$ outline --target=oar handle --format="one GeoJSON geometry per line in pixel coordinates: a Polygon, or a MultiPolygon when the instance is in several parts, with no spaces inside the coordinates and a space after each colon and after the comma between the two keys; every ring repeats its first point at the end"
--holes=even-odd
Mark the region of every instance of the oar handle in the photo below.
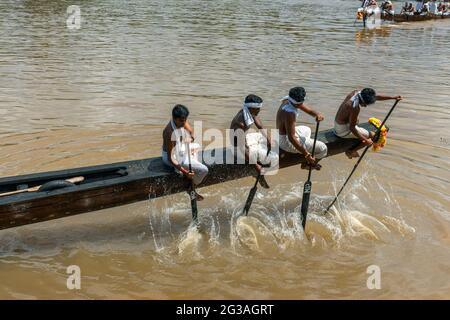
{"type": "Polygon", "coordinates": [[[192,169],[191,156],[190,144],[188,141],[187,145],[188,159],[189,172],[192,173],[192,169]]]}
{"type": "Polygon", "coordinates": [[[318,135],[319,130],[320,122],[319,120],[316,120],[316,126],[314,138],[312,154],[312,157],[314,157],[315,153],[315,148],[318,135]]]}
{"type": "Polygon", "coordinates": [[[80,177],[76,177],[65,180],[65,181],[73,183],[79,183],[84,181],[86,179],[82,176],[78,176],[80,177]]]}
{"type": "MultiPolygon", "coordinates": [[[[320,121],[316,120],[316,127],[314,136],[313,147],[311,154],[312,157],[314,158],[315,153],[316,145],[319,129],[320,121]]],[[[312,166],[313,165],[309,165],[309,169],[307,182],[308,180],[309,182],[311,178],[312,166]]]]}

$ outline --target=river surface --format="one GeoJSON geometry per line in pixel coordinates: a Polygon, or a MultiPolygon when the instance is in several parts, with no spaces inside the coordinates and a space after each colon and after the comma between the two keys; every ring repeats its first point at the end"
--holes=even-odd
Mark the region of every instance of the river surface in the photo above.
{"type": "MultiPolygon", "coordinates": [[[[187,196],[183,194],[18,228],[0,231],[0,298],[53,299],[180,299],[293,299],[450,298],[450,111],[449,107],[450,59],[450,20],[384,26],[372,31],[352,24],[359,1],[326,1],[280,0],[242,1],[116,0],[78,1],[81,11],[81,29],[71,31],[66,25],[68,1],[1,0],[0,11],[0,177],[158,156],[161,148],[161,132],[175,103],[184,103],[191,109],[191,119],[202,120],[205,128],[226,128],[247,94],[256,93],[265,99],[261,117],[266,126],[272,129],[279,101],[293,85],[307,88],[307,102],[326,116],[321,129],[332,127],[335,112],[346,95],[354,89],[372,85],[380,93],[405,96],[389,121],[390,131],[387,145],[382,152],[368,154],[330,216],[320,215],[355,164],[342,155],[323,160],[323,170],[313,173],[313,194],[306,236],[301,229],[298,213],[306,172],[295,166],[268,178],[271,190],[259,190],[248,218],[237,218],[254,180],[250,178],[201,189],[207,200],[199,204],[202,233],[190,228],[190,210],[187,196]],[[66,268],[74,264],[81,268],[81,290],[68,290],[66,268]],[[368,266],[378,266],[381,273],[381,289],[368,289],[368,266]]],[[[386,100],[362,111],[361,122],[373,115],[382,119],[393,103],[386,100]]],[[[312,127],[313,119],[303,114],[299,121],[312,127]]]]}

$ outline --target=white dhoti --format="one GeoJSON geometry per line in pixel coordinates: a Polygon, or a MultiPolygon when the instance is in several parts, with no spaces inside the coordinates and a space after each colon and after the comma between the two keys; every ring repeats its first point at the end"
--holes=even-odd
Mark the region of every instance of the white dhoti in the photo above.
{"type": "MultiPolygon", "coordinates": [[[[334,127],[334,131],[335,135],[341,138],[343,138],[360,139],[351,132],[349,124],[339,124],[335,121],[334,127]]],[[[358,132],[364,137],[367,139],[370,137],[370,133],[367,130],[356,125],[355,127],[358,132]]]]}
{"type": "MultiPolygon", "coordinates": [[[[191,155],[191,167],[194,174],[193,181],[195,185],[200,184],[204,179],[208,173],[208,167],[202,163],[198,159],[198,151],[201,147],[196,143],[190,143],[191,155]]],[[[189,170],[189,161],[188,154],[184,153],[182,148],[181,148],[180,156],[175,158],[180,158],[181,160],[176,159],[180,164],[181,166],[187,170],[189,170]]],[[[168,166],[173,167],[169,160],[168,155],[166,151],[162,151],[162,159],[164,163],[168,166]]],[[[181,172],[176,169],[174,170],[181,175],[181,172]]]]}
{"type": "Polygon", "coordinates": [[[252,133],[246,133],[246,144],[249,150],[249,162],[255,164],[258,162],[265,166],[270,166],[264,169],[264,174],[269,174],[273,170],[278,169],[279,159],[278,154],[272,151],[268,152],[267,144],[267,140],[262,134],[258,132],[252,133]]]}
{"type": "MultiPolygon", "coordinates": [[[[301,144],[306,148],[308,152],[312,153],[313,148],[314,140],[311,136],[311,129],[306,126],[296,126],[296,132],[295,137],[299,142],[301,144]]],[[[294,153],[300,153],[289,140],[288,135],[280,135],[279,140],[279,144],[280,148],[287,152],[294,153]]],[[[327,156],[327,148],[326,144],[318,140],[316,142],[314,157],[317,159],[321,159],[327,156]]]]}

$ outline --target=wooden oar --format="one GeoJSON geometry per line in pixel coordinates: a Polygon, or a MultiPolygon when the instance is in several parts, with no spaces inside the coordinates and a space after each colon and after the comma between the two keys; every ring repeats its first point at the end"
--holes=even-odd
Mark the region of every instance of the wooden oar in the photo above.
{"type": "MultiPolygon", "coordinates": [[[[310,197],[312,186],[311,178],[312,172],[312,165],[309,165],[309,169],[308,178],[304,185],[304,186],[301,209],[302,225],[303,229],[305,229],[307,216],[309,205],[310,197]]],[[[316,121],[316,128],[313,145],[312,153],[312,157],[314,157],[315,152],[315,148],[318,134],[320,121],[316,121]]]]}
{"type": "MultiPolygon", "coordinates": [[[[28,192],[35,192],[39,190],[39,188],[43,185],[38,185],[40,186],[37,186],[25,189],[8,192],[0,194],[0,197],[5,196],[28,192]]],[[[64,180],[64,181],[72,183],[78,183],[84,181],[84,177],[80,176],[78,177],[76,177],[64,180]]]]}
{"type": "MultiPolygon", "coordinates": [[[[327,208],[323,213],[327,213],[335,203],[343,190],[356,170],[358,166],[361,162],[363,158],[371,146],[370,145],[366,147],[356,163],[353,169],[332,202],[327,208]]],[[[396,100],[396,101],[377,130],[374,136],[373,141],[377,141],[381,132],[382,127],[383,127],[400,100],[396,100]]]]}
{"type": "Polygon", "coordinates": [[[258,173],[258,174],[254,185],[250,191],[245,204],[243,211],[246,217],[247,216],[252,203],[257,190],[257,186],[259,182],[261,176],[261,172],[258,173]]]}
{"type": "MultiPolygon", "coordinates": [[[[261,175],[261,171],[259,171],[254,185],[250,191],[245,204],[243,211],[246,217],[247,216],[252,203],[256,193],[258,184],[262,174],[261,175]]],[[[269,149],[266,156],[269,155],[270,151],[269,149]]]]}
{"type": "MultiPolygon", "coordinates": [[[[198,222],[198,214],[197,201],[197,197],[195,189],[195,185],[192,179],[189,193],[190,197],[191,204],[192,218],[194,223],[197,224],[198,222]]],[[[192,169],[191,160],[191,154],[190,145],[191,144],[187,143],[187,147],[189,166],[189,173],[193,173],[192,169]]]]}

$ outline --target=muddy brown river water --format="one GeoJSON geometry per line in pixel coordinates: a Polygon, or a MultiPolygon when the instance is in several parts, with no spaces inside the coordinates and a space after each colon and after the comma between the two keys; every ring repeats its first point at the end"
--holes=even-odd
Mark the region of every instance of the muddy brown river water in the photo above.
{"type": "MultiPolygon", "coordinates": [[[[175,103],[185,103],[191,110],[191,119],[202,120],[205,128],[226,128],[248,93],[260,94],[265,101],[261,116],[266,126],[272,129],[279,101],[291,86],[302,85],[308,90],[307,102],[326,116],[321,128],[332,128],[335,111],[343,99],[352,89],[371,86],[381,93],[405,96],[390,119],[388,144],[381,153],[369,153],[330,217],[319,214],[342,184],[354,163],[341,155],[323,160],[323,170],[313,174],[313,193],[306,239],[299,225],[298,213],[306,172],[297,167],[281,170],[278,175],[267,178],[272,187],[257,194],[249,218],[236,219],[254,180],[250,178],[201,189],[207,200],[199,204],[202,235],[189,228],[190,210],[187,196],[182,194],[0,232],[0,298],[93,299],[123,298],[166,299],[291,299],[450,298],[450,111],[449,107],[450,59],[450,20],[385,26],[373,31],[352,25],[358,1],[194,1],[123,1],[115,0],[81,1],[81,29],[69,30],[66,25],[68,1],[23,1],[2,0],[0,6],[0,177],[158,156],[161,148],[161,132],[175,103]],[[72,264],[81,267],[81,290],[68,290],[66,268],[72,264]],[[367,288],[367,267],[377,265],[381,272],[381,290],[367,288]]],[[[364,111],[360,119],[384,116],[393,102],[380,102],[364,111]]],[[[312,127],[312,119],[302,114],[300,121],[312,127]]]]}

